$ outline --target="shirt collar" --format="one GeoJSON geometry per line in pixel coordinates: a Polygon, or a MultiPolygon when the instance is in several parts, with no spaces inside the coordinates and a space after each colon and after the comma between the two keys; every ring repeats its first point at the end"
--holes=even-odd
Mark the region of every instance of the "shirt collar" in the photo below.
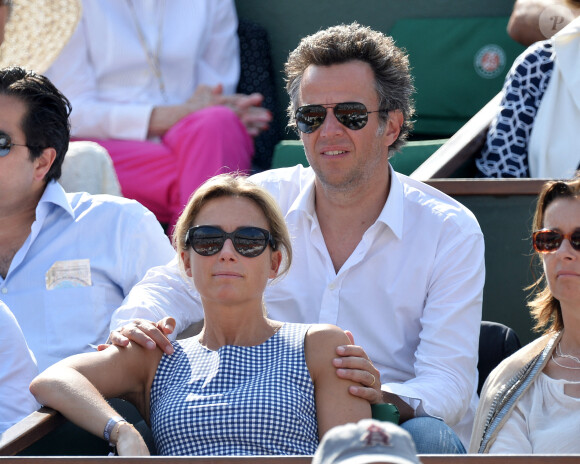
{"type": "Polygon", "coordinates": [[[65,192],[61,185],[55,180],[48,182],[48,183],[40,200],[36,208],[37,218],[44,216],[49,209],[53,205],[60,207],[64,210],[74,219],[74,212],[68,200],[65,192]]]}
{"type": "MultiPolygon", "coordinates": [[[[401,239],[403,234],[404,192],[404,188],[402,183],[397,174],[389,164],[391,183],[388,198],[377,220],[383,223],[390,228],[398,239],[401,239]]],[[[295,214],[304,214],[311,218],[315,216],[314,199],[315,201],[315,177],[311,167],[312,175],[304,183],[294,201],[288,211],[288,216],[295,214]]]]}
{"type": "Polygon", "coordinates": [[[305,179],[303,184],[301,185],[297,196],[288,210],[288,216],[295,214],[304,214],[311,218],[315,216],[315,177],[314,172],[310,166],[309,168],[311,176],[305,179]]]}
{"type": "Polygon", "coordinates": [[[387,200],[377,220],[384,223],[388,227],[389,227],[398,239],[402,239],[403,231],[404,203],[404,187],[396,172],[393,169],[389,164],[390,174],[390,188],[387,200]]]}

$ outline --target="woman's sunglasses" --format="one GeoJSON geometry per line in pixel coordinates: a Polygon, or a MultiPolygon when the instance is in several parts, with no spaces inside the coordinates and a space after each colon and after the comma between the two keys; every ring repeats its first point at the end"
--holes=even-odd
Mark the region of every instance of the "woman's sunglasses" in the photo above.
{"type": "Polygon", "coordinates": [[[539,253],[552,253],[559,249],[564,239],[568,239],[573,249],[580,252],[580,227],[569,234],[562,234],[556,231],[548,229],[543,229],[533,233],[533,248],[539,253]]]}
{"type": "Polygon", "coordinates": [[[203,256],[210,256],[219,252],[223,247],[227,239],[231,240],[236,251],[242,256],[251,258],[256,257],[263,253],[269,244],[275,251],[276,245],[269,231],[256,227],[241,227],[230,233],[228,233],[217,226],[199,226],[191,227],[187,232],[185,240],[185,244],[192,247],[195,252],[203,256]]]}
{"type": "Polygon", "coordinates": [[[359,130],[365,127],[368,121],[368,114],[389,111],[385,109],[380,109],[376,111],[367,111],[366,107],[363,103],[355,102],[345,102],[341,103],[324,105],[308,105],[299,107],[295,113],[295,117],[297,128],[304,133],[311,133],[318,129],[323,123],[327,114],[327,109],[332,108],[336,119],[343,125],[351,130],[359,130]]]}
{"type": "Polygon", "coordinates": [[[30,148],[35,148],[24,144],[11,143],[11,138],[8,134],[0,132],[0,157],[4,157],[4,156],[8,155],[13,145],[14,146],[24,146],[30,148]]]}

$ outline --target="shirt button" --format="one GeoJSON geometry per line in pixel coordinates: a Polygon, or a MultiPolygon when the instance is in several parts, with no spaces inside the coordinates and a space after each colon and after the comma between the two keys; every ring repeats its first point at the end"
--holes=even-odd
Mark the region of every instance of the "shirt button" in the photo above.
{"type": "Polygon", "coordinates": [[[1,290],[2,294],[6,294],[8,291],[9,290],[5,287],[1,287],[3,288],[1,290]]]}
{"type": "Polygon", "coordinates": [[[335,283],[331,283],[329,286],[329,287],[330,290],[334,290],[336,288],[336,284],[335,283]]]}

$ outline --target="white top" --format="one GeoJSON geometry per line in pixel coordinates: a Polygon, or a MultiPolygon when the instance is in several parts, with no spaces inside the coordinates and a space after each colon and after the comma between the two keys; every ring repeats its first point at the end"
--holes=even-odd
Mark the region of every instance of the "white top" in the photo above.
{"type": "Polygon", "coordinates": [[[69,355],[91,350],[90,344],[106,342],[109,332],[108,327],[112,312],[119,306],[134,284],[140,281],[150,267],[167,263],[175,253],[154,215],[135,201],[108,195],[91,195],[84,193],[65,193],[61,186],[53,181],[47,185],[36,209],[36,220],[32,225],[30,234],[13,259],[5,280],[0,277],[0,300],[7,304],[16,317],[41,370],[69,355]]]}
{"type": "MultiPolygon", "coordinates": [[[[293,263],[288,275],[266,289],[266,304],[271,318],[292,322],[333,324],[353,332],[355,343],[362,345],[380,373],[383,389],[407,398],[418,414],[439,417],[456,430],[464,443],[468,443],[477,400],[477,358],[484,278],[484,245],[481,231],[472,213],[454,200],[437,190],[393,171],[389,197],[377,221],[367,230],[358,246],[336,274],[324,241],[314,208],[314,171],[298,166],[259,173],[251,178],[271,192],[279,203],[293,239],[293,263]]],[[[179,321],[179,330],[204,316],[195,290],[188,290],[173,262],[173,269],[167,267],[151,270],[144,281],[136,287],[113,317],[112,329],[139,316],[157,320],[167,312],[179,321]]]]}
{"type": "Polygon", "coordinates": [[[572,178],[580,163],[580,154],[578,150],[580,143],[580,131],[577,130],[580,123],[580,67],[578,63],[580,56],[580,17],[578,17],[552,37],[555,55],[553,72],[539,106],[531,132],[529,146],[529,165],[531,177],[548,178],[572,178]]]}
{"type": "Polygon", "coordinates": [[[554,379],[542,372],[521,397],[490,448],[489,452],[495,454],[580,454],[580,399],[569,396],[564,393],[564,386],[573,382],[560,379],[554,379]]]}
{"type": "MultiPolygon", "coordinates": [[[[46,74],[72,102],[72,135],[78,137],[109,138],[144,140],[147,135],[147,129],[152,108],[165,102],[138,33],[138,29],[130,8],[131,0],[83,0],[83,14],[77,30],[63,51],[46,74]]],[[[160,29],[161,37],[158,57],[169,104],[181,104],[190,98],[199,84],[223,84],[225,93],[233,93],[239,78],[239,46],[237,34],[237,18],[233,0],[133,0],[136,15],[149,51],[155,56],[160,29]]]]}
{"type": "Polygon", "coordinates": [[[0,424],[0,434],[17,422],[25,417],[40,407],[28,389],[29,384],[38,373],[35,360],[27,345],[17,321],[6,305],[0,301],[0,424]]]}

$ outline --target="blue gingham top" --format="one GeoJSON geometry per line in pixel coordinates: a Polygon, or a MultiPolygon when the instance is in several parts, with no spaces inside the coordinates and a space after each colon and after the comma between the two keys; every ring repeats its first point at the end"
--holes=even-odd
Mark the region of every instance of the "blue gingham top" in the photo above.
{"type": "Polygon", "coordinates": [[[310,325],[285,323],[278,332],[261,345],[248,347],[226,345],[213,352],[201,345],[198,336],[172,343],[176,351],[171,356],[163,355],[151,387],[151,426],[158,454],[166,455],[312,455],[318,444],[318,435],[313,384],[306,364],[304,350],[304,337],[310,325]]]}

